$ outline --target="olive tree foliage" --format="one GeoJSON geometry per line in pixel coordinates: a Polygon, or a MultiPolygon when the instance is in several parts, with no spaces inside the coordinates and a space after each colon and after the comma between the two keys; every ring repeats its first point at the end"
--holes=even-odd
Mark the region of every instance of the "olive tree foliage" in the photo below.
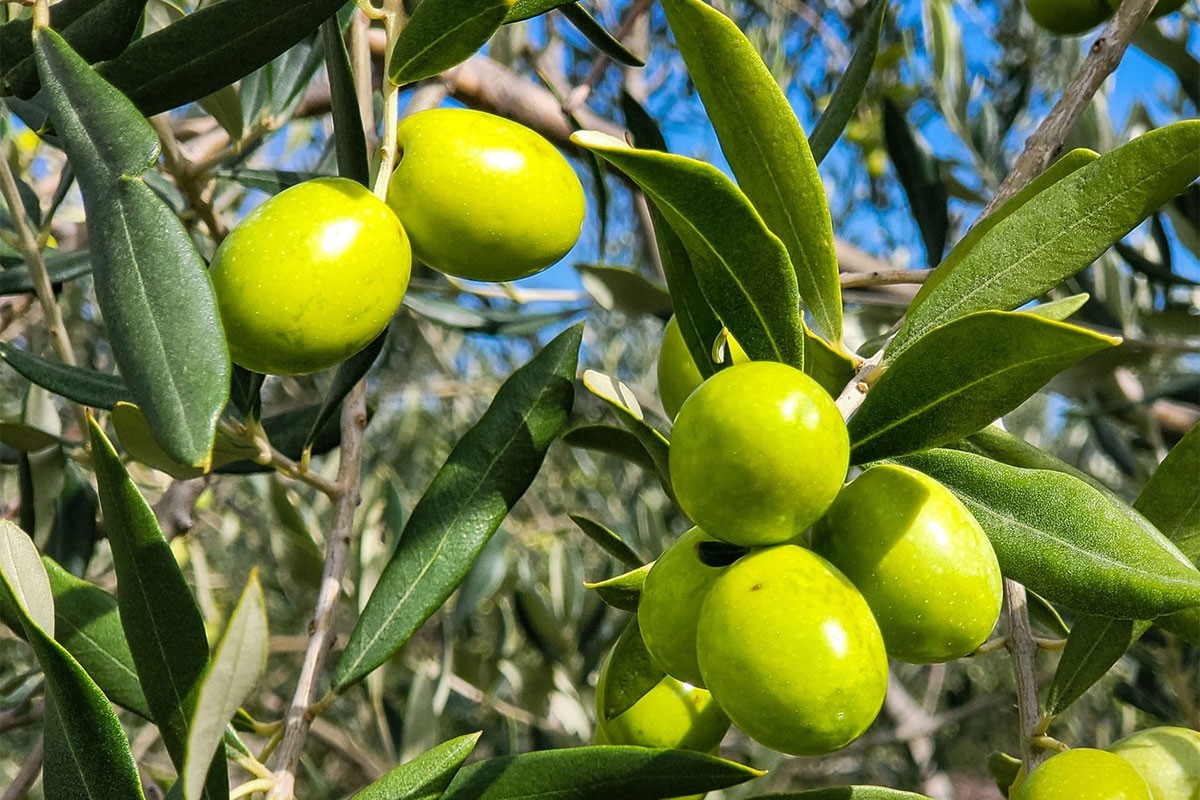
{"type": "Polygon", "coordinates": [[[797,797],[970,797],[1043,760],[1056,742],[1102,747],[1136,722],[1195,725],[1200,611],[1196,330],[1200,143],[1198,67],[1186,41],[1196,8],[1144,25],[1151,1],[1127,0],[1102,35],[1059,40],[1036,30],[1018,2],[783,2],[707,5],[696,0],[607,4],[472,0],[345,4],[339,0],[241,0],[179,5],[152,0],[65,0],[50,7],[5,5],[0,33],[0,268],[0,773],[7,797],[450,797],[663,798],[712,791],[733,798],[790,790],[797,797]],[[688,525],[673,501],[665,460],[671,428],[654,396],[653,359],[662,324],[673,312],[702,371],[716,371],[710,344],[726,330],[755,358],[785,361],[814,375],[848,417],[854,465],[890,459],[929,473],[965,502],[988,534],[1006,578],[1007,609],[993,638],[972,658],[930,668],[893,663],[886,709],[870,732],[841,754],[790,760],[732,733],[718,755],[593,745],[595,673],[637,603],[639,570],[688,525]],[[544,277],[510,286],[471,285],[419,270],[387,335],[327,374],[264,378],[229,364],[203,269],[218,243],[254,202],[313,176],[338,174],[378,187],[397,116],[449,101],[513,117],[567,150],[589,188],[592,211],[580,247],[544,277]],[[1154,91],[1116,99],[1106,79],[1130,44],[1157,65],[1154,91]]]}

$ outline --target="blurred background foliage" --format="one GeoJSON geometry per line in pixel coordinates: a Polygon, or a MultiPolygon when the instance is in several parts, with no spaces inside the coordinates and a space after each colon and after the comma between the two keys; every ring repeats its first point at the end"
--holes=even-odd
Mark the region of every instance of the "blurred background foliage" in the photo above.
{"type": "MultiPolygon", "coordinates": [[[[481,755],[590,743],[597,667],[626,619],[581,585],[622,571],[571,522],[571,513],[603,522],[650,560],[687,525],[652,474],[619,458],[557,443],[533,486],[483,553],[465,584],[401,653],[317,720],[304,764],[307,798],[337,798],[451,735],[482,729],[481,755]]],[[[563,264],[511,287],[466,285],[420,271],[369,380],[370,408],[356,554],[341,628],[348,631],[351,605],[364,603],[411,509],[453,444],[486,407],[502,379],[568,322],[587,318],[582,364],[626,381],[663,430],[653,366],[669,303],[635,197],[612,175],[598,185],[593,165],[573,154],[593,204],[581,242],[563,264]]],[[[963,234],[1081,60],[1091,37],[1058,40],[1035,28],[1016,0],[907,0],[891,3],[871,84],[845,135],[822,164],[844,274],[929,265],[963,234]],[[901,173],[924,175],[924,190],[907,196],[901,173]]],[[[1173,442],[1200,418],[1200,189],[1194,186],[1068,286],[1093,295],[1080,320],[1127,337],[1127,343],[1068,372],[1005,420],[1009,430],[1084,469],[1130,500],[1173,442]]],[[[565,119],[544,112],[547,97],[565,98],[581,122],[637,127],[638,104],[656,120],[672,150],[726,165],[657,8],[641,0],[586,3],[594,14],[648,62],[642,70],[612,66],[559,15],[504,27],[481,55],[445,79],[422,83],[402,96],[408,111],[448,101],[510,112],[562,143],[565,119]]],[[[182,482],[136,464],[131,467],[158,512],[210,625],[219,629],[251,567],[261,565],[273,633],[269,671],[249,712],[262,722],[280,718],[298,670],[332,510],[313,490],[273,475],[221,476],[182,482]]],[[[996,797],[987,766],[988,754],[1017,747],[1008,658],[998,652],[942,666],[898,666],[902,686],[867,737],[824,759],[782,758],[733,732],[721,753],[772,771],[754,790],[862,782],[917,789],[945,798],[996,797]]],[[[218,178],[198,206],[195,177],[165,161],[146,177],[188,223],[203,254],[254,203],[298,177],[333,171],[329,101],[315,38],[230,89],[170,115],[168,125],[184,156],[218,178]]],[[[0,369],[0,417],[7,425],[0,461],[0,513],[22,520],[65,565],[112,589],[111,564],[86,475],[59,446],[28,453],[15,446],[21,422],[77,442],[81,435],[68,411],[6,367],[0,369]]],[[[1200,84],[1200,10],[1194,2],[1142,32],[1070,142],[1103,152],[1151,127],[1195,114],[1200,84]]],[[[836,85],[868,14],[866,0],[739,0],[718,4],[744,28],[790,96],[807,131],[836,85]]],[[[1100,746],[1149,723],[1199,725],[1197,650],[1154,631],[1064,717],[1055,733],[1067,743],[1100,746]]],[[[87,246],[81,203],[62,173],[63,157],[7,113],[0,120],[5,152],[44,212],[53,207],[51,245],[66,253],[87,246]]],[[[36,741],[41,686],[27,648],[0,630],[0,787],[12,780],[36,741]]],[[[897,319],[915,286],[848,286],[847,342],[867,346],[897,319]]],[[[114,369],[88,279],[64,281],[60,295],[82,366],[114,369]]],[[[39,312],[25,294],[0,295],[0,341],[36,353],[51,352],[39,312]]],[[[320,402],[332,375],[269,379],[263,399],[267,414],[320,402]]],[[[126,714],[136,754],[166,779],[172,770],[152,730],[126,714]]],[[[614,422],[600,402],[580,391],[575,424],[614,422]]],[[[150,0],[145,23],[149,31],[181,12],[173,3],[150,0]]],[[[1045,614],[1037,635],[1059,637],[1055,619],[1045,614]]],[[[0,266],[14,268],[20,258],[0,248],[0,266]]],[[[1039,663],[1048,678],[1056,659],[1050,654],[1039,663]]]]}

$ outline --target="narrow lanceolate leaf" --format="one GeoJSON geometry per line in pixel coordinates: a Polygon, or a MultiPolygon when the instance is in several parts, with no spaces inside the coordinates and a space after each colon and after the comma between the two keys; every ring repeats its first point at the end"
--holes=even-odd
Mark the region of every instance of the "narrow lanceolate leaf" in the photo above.
{"type": "Polygon", "coordinates": [[[942,281],[946,279],[978,244],[986,234],[1041,192],[1081,168],[1096,160],[1100,154],[1087,149],[1077,148],[1065,154],[996,210],[982,220],[978,220],[968,232],[942,261],[921,287],[910,305],[910,314],[927,298],[942,281]]]}
{"type": "Polygon", "coordinates": [[[655,237],[656,245],[667,282],[675,317],[688,350],[703,377],[711,376],[717,368],[712,359],[712,344],[720,334],[724,326],[705,296],[685,245],[654,203],[647,203],[655,237]]]}
{"type": "Polygon", "coordinates": [[[600,523],[578,514],[569,514],[570,519],[591,539],[607,552],[625,565],[631,567],[639,567],[645,562],[618,534],[600,523]]]}
{"type": "Polygon", "coordinates": [[[138,800],[143,797],[138,771],[119,720],[105,696],[73,657],[53,637],[53,609],[47,577],[31,539],[12,523],[0,519],[0,604],[12,609],[44,673],[46,683],[44,781],[43,791],[47,798],[87,798],[91,800],[138,800]]]}
{"type": "Polygon", "coordinates": [[[4,343],[0,343],[0,358],[33,383],[51,392],[83,405],[110,410],[118,402],[132,400],[133,396],[122,377],[67,365],[35,356],[4,343]]]}
{"type": "Polygon", "coordinates": [[[902,111],[886,98],[883,109],[884,135],[888,153],[902,186],[914,219],[917,223],[926,251],[928,264],[934,265],[942,261],[949,225],[947,188],[941,176],[938,162],[928,146],[910,126],[902,111]]]}
{"type": "MultiPolygon", "coordinates": [[[[267,658],[268,630],[264,598],[256,569],[251,573],[201,683],[189,726],[184,767],[182,771],[183,797],[187,800],[200,797],[214,756],[225,735],[226,728],[242,703],[255,688],[265,669],[267,658]]],[[[224,758],[218,758],[218,764],[223,764],[224,758]]]]}
{"type": "Polygon", "coordinates": [[[207,96],[260,68],[314,32],[322,22],[344,5],[344,0],[225,0],[190,14],[158,31],[137,41],[116,58],[103,64],[98,71],[116,86],[148,117],[207,96]]]}
{"type": "Polygon", "coordinates": [[[820,332],[836,343],[842,335],[842,305],[830,213],[813,154],[787,99],[754,47],[730,19],[700,0],[667,0],[662,4],[669,24],[737,181],[771,231],[783,242],[795,272],[800,297],[812,314],[820,332]]]}
{"type": "Polygon", "coordinates": [[[583,376],[583,382],[586,388],[610,406],[617,414],[619,420],[631,434],[636,437],[655,465],[661,483],[668,494],[672,493],[669,471],[669,443],[662,433],[646,422],[641,408],[632,391],[624,383],[594,370],[586,370],[583,376]]]}
{"type": "Polygon", "coordinates": [[[1116,619],[1086,614],[1078,618],[1068,637],[1047,696],[1046,709],[1051,716],[1060,714],[1107,673],[1149,626],[1149,623],[1126,619],[1116,619]]]}
{"type": "MultiPolygon", "coordinates": [[[[1200,474],[1200,424],[1192,428],[1170,452],[1151,477],[1135,502],[1134,507],[1159,528],[1193,563],[1200,562],[1200,494],[1196,489],[1196,476],[1200,474]]],[[[1200,646],[1200,608],[1193,608],[1156,620],[1157,624],[1173,632],[1196,646],[1200,646]]]]}
{"type": "Polygon", "coordinates": [[[1200,494],[1197,490],[1197,478],[1200,474],[1200,425],[1195,425],[1171,451],[1157,468],[1135,501],[1134,508],[1139,511],[1180,548],[1186,557],[1194,562],[1200,560],[1200,494]]]}
{"type": "Polygon", "coordinates": [[[505,24],[517,22],[547,13],[555,8],[573,3],[578,0],[517,0],[512,5],[505,18],[505,24]]]}
{"type": "MultiPolygon", "coordinates": [[[[50,25],[89,63],[112,59],[128,46],[138,27],[147,0],[63,0],[50,8],[50,25]]],[[[40,86],[33,50],[31,17],[0,24],[0,94],[29,98],[36,94],[40,86]]]]}
{"type": "Polygon", "coordinates": [[[614,646],[605,667],[606,674],[601,682],[605,688],[598,702],[599,710],[605,720],[612,720],[629,709],[664,679],[665,673],[653,660],[644,646],[636,614],[630,620],[614,646]]]}
{"type": "Polygon", "coordinates": [[[146,718],[151,717],[121,624],[116,598],[102,588],[71,574],[48,557],[42,558],[54,596],[55,637],[81,665],[110,700],[146,718]]]}
{"type": "Polygon", "coordinates": [[[829,103],[816,122],[808,139],[815,162],[819,165],[841,135],[847,123],[855,111],[872,72],[889,0],[876,0],[876,5],[862,31],[853,55],[830,99],[829,103]]]}
{"type": "Polygon", "coordinates": [[[327,19],[322,25],[322,48],[330,84],[331,110],[339,175],[356,181],[366,187],[370,179],[367,149],[361,114],[357,100],[352,68],[338,18],[334,16],[327,19]]]}
{"type": "Polygon", "coordinates": [[[471,752],[480,737],[479,732],[458,737],[440,744],[408,762],[397,767],[353,796],[350,800],[438,800],[471,752]]]}
{"type": "Polygon", "coordinates": [[[597,582],[585,582],[584,586],[588,589],[596,592],[599,597],[608,605],[624,611],[636,612],[645,579],[653,564],[647,564],[617,576],[597,582]]]}
{"type": "Polygon", "coordinates": [[[636,436],[628,430],[609,425],[583,425],[569,430],[563,434],[563,442],[572,447],[606,453],[636,464],[650,470],[656,470],[657,466],[649,453],[636,436]]]}
{"type": "Polygon", "coordinates": [[[35,47],[40,75],[51,104],[51,117],[78,178],[88,220],[96,295],[107,325],[117,365],[165,451],[182,464],[205,466],[209,460],[217,419],[228,397],[230,361],[206,268],[179,219],[139,176],[156,161],[160,147],[153,129],[118,91],[99,77],[54,31],[38,31],[35,47]]]}
{"type": "Polygon", "coordinates": [[[482,418],[462,437],[411,514],[398,545],[357,622],[333,675],[333,690],[342,692],[391,656],[442,605],[467,574],[476,557],[537,474],[549,446],[559,434],[573,406],[575,372],[583,327],[575,325],[551,341],[540,353],[506,380],[482,418]]]}
{"type": "Polygon", "coordinates": [[[761,771],[716,757],[688,751],[621,746],[604,746],[550,750],[490,759],[470,765],[460,770],[441,800],[529,800],[532,796],[557,800],[663,800],[689,794],[702,793],[740,784],[762,775],[761,771]]]}
{"type": "Polygon", "coordinates": [[[578,2],[556,6],[561,14],[586,38],[601,52],[617,63],[624,66],[637,68],[644,66],[644,61],[629,50],[611,34],[578,2]]]}
{"type": "Polygon", "coordinates": [[[982,311],[960,318],[933,330],[895,360],[870,390],[863,404],[849,422],[853,464],[944,445],[974,433],[1025,401],[1056,374],[1086,356],[1118,344],[1119,340],[1067,324],[1020,312],[982,311]]]}
{"type": "Polygon", "coordinates": [[[1080,293],[1057,300],[1041,303],[1025,309],[1027,313],[1053,320],[1064,321],[1068,319],[1086,304],[1090,297],[1088,293],[1080,293]]]}
{"type": "Polygon", "coordinates": [[[985,233],[945,278],[937,282],[911,311],[887,353],[891,359],[934,327],[971,312],[988,309],[1012,309],[1041,294],[1095,261],[1107,248],[1200,176],[1200,120],[1187,120],[1156,129],[1078,169],[1037,194],[985,233]]]}
{"type": "Polygon", "coordinates": [[[780,240],[768,229],[745,195],[723,173],[706,163],[673,154],[635,149],[614,137],[591,131],[574,133],[572,142],[597,154],[626,174],[645,191],[684,245],[707,302],[752,359],[777,361],[799,367],[803,364],[803,329],[798,309],[796,278],[787,252],[780,240]]]}
{"type": "MultiPolygon", "coordinates": [[[[100,427],[91,421],[91,443],[100,501],[118,582],[118,602],[121,621],[150,711],[173,763],[182,771],[186,748],[188,723],[193,711],[197,689],[208,663],[209,651],[202,615],[151,509],[127,473],[122,462],[100,427]]],[[[223,763],[210,772],[209,796],[215,798],[229,796],[223,763]]]]}
{"type": "Polygon", "coordinates": [[[1134,519],[1136,512],[1122,508],[1111,497],[1080,480],[1062,472],[1015,468],[981,456],[950,450],[935,450],[903,457],[899,461],[929,474],[956,494],[972,512],[991,540],[1003,573],[1049,599],[1078,610],[1124,619],[1151,618],[1200,604],[1200,574],[1166,541],[1156,537],[1134,519]]]}
{"type": "MultiPolygon", "coordinates": [[[[67,282],[91,273],[90,255],[86,249],[60,253],[56,251],[42,253],[49,279],[52,284],[67,282]]],[[[35,291],[32,277],[27,265],[21,264],[0,269],[0,295],[13,294],[31,294],[35,291]]]]}
{"type": "Polygon", "coordinates": [[[822,338],[812,332],[805,326],[805,360],[804,371],[812,377],[827,393],[836,398],[856,373],[861,359],[851,356],[847,351],[835,348],[822,338]]]}
{"type": "Polygon", "coordinates": [[[416,9],[397,40],[388,64],[388,76],[393,83],[400,86],[437,75],[469,58],[487,42],[504,21],[513,0],[424,0],[416,9]]]}

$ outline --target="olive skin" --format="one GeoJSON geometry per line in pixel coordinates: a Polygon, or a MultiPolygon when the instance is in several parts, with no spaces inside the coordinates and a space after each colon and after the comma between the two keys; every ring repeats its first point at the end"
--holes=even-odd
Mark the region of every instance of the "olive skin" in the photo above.
{"type": "Polygon", "coordinates": [[[1002,575],[990,541],[968,509],[946,488],[922,472],[898,465],[880,465],[869,468],[842,490],[825,516],[814,528],[813,548],[841,570],[864,595],[877,620],[891,656],[912,663],[945,662],[968,655],[988,638],[999,616],[1003,597],[1002,575]]]}
{"type": "Polygon", "coordinates": [[[637,610],[639,627],[645,647],[653,659],[668,675],[696,686],[705,686],[696,655],[696,631],[701,605],[714,580],[723,572],[723,568],[709,566],[700,561],[699,548],[701,543],[717,541],[698,528],[693,528],[684,534],[657,559],[645,579],[637,610]]]}
{"type": "Polygon", "coordinates": [[[1132,765],[1147,783],[1153,800],[1200,800],[1200,732],[1182,727],[1162,726],[1139,731],[1115,743],[1108,749],[1132,765]]]}
{"type": "Polygon", "coordinates": [[[456,277],[482,281],[511,281],[539,272],[561,259],[579,239],[586,208],[582,187],[572,167],[551,144],[531,129],[501,117],[469,109],[439,108],[415,113],[400,122],[396,133],[399,162],[389,180],[388,200],[409,235],[415,256],[433,269],[456,277]]]}
{"type": "Polygon", "coordinates": [[[697,630],[697,655],[706,686],[733,723],[751,737],[770,748],[796,755],[822,755],[842,748],[864,733],[880,711],[887,688],[888,666],[883,640],[864,598],[838,570],[816,554],[800,546],[788,544],[755,551],[736,562],[714,581],[702,605],[697,630]]]}
{"type": "Polygon", "coordinates": [[[1087,748],[1076,748],[1055,755],[1033,770],[1010,791],[1009,800],[1151,800],[1151,795],[1146,783],[1134,768],[1120,757],[1106,751],[1087,748]]]}
{"type": "Polygon", "coordinates": [[[332,367],[365,346],[384,330],[398,309],[408,285],[411,268],[411,249],[403,228],[390,208],[357,182],[342,178],[318,178],[292,186],[256,207],[229,233],[214,255],[209,272],[233,361],[255,372],[284,375],[309,373],[332,367]]]}
{"type": "Polygon", "coordinates": [[[685,401],[675,422],[670,442],[669,469],[676,498],[683,511],[710,536],[739,546],[761,546],[783,543],[801,534],[826,511],[840,490],[850,461],[847,429],[834,402],[815,380],[791,366],[765,361],[730,366],[709,378],[685,401]]]}
{"type": "Polygon", "coordinates": [[[1113,12],[1106,0],[1027,0],[1027,11],[1038,25],[1051,33],[1062,36],[1082,35],[1104,22],[1113,12]]]}

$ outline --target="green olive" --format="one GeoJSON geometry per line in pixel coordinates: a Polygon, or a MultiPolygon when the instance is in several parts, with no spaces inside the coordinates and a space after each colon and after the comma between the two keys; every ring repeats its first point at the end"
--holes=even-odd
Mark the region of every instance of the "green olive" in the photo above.
{"type": "Polygon", "coordinates": [[[1106,751],[1086,748],[1077,748],[1055,755],[1033,770],[1010,793],[1010,800],[1151,800],[1151,795],[1146,783],[1134,768],[1122,758],[1106,751]]]}
{"type": "Polygon", "coordinates": [[[1027,0],[1027,9],[1030,15],[1039,26],[1052,33],[1064,36],[1083,34],[1099,25],[1111,16],[1112,10],[1106,0],[1027,0]]]}
{"type": "Polygon", "coordinates": [[[697,628],[697,656],[706,685],[725,713],[748,735],[766,746],[791,754],[822,755],[846,746],[868,728],[882,707],[888,679],[888,664],[882,636],[864,599],[846,577],[817,554],[790,543],[755,551],[736,562],[714,581],[702,605],[697,628]]]}
{"type": "Polygon", "coordinates": [[[1109,749],[1132,765],[1147,783],[1153,800],[1200,800],[1200,732],[1182,727],[1162,726],[1139,731],[1117,742],[1109,749]]]}
{"type": "Polygon", "coordinates": [[[258,206],[226,237],[214,255],[209,272],[233,361],[252,371],[275,374],[303,374],[331,367],[361,349],[383,331],[399,307],[410,277],[411,252],[406,234],[391,209],[358,183],[344,178],[319,178],[292,186],[258,206]]]}
{"type": "Polygon", "coordinates": [[[697,686],[704,686],[696,654],[696,629],[701,605],[714,580],[723,572],[723,568],[709,566],[700,561],[700,543],[717,541],[698,528],[692,528],[659,557],[645,578],[638,605],[638,622],[645,647],[657,664],[669,675],[697,686]]]}
{"type": "Polygon", "coordinates": [[[612,666],[611,655],[602,668],[596,693],[597,724],[597,742],[616,745],[630,745],[661,748],[674,748],[708,752],[719,745],[731,723],[707,690],[665,676],[629,708],[612,719],[604,720],[604,698],[612,666]]]}
{"type": "Polygon", "coordinates": [[[946,662],[969,654],[987,639],[999,616],[1003,594],[1001,573],[990,541],[968,509],[946,488],[922,472],[896,465],[881,465],[870,468],[844,488],[814,531],[813,548],[836,566],[858,587],[870,606],[882,632],[891,657],[918,663],[946,662]]]}
{"type": "Polygon", "coordinates": [[[483,281],[511,281],[539,272],[561,259],[573,247],[580,234],[585,212],[583,188],[569,162],[547,141],[532,130],[507,119],[475,110],[438,108],[413,114],[400,122],[396,136],[400,160],[389,181],[388,200],[412,241],[414,255],[432,268],[457,277],[483,281]]]}
{"type": "Polygon", "coordinates": [[[776,544],[794,539],[821,516],[837,496],[846,474],[849,457],[848,433],[833,399],[811,377],[793,367],[773,362],[751,362],[725,368],[704,382],[684,403],[675,422],[670,443],[669,469],[676,498],[684,512],[709,535],[732,544],[751,546],[776,544]]]}

